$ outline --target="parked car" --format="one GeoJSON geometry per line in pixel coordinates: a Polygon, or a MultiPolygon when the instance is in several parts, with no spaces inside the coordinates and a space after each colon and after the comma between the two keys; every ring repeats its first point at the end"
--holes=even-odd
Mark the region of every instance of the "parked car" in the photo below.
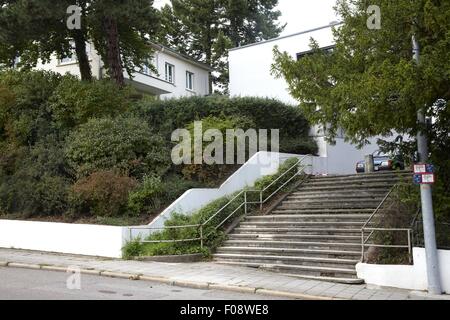
{"type": "MultiPolygon", "coordinates": [[[[393,156],[387,155],[378,150],[373,153],[374,159],[374,171],[382,171],[401,170],[405,170],[405,164],[402,156],[399,154],[393,156]]],[[[363,160],[356,163],[356,169],[357,173],[365,173],[365,160],[363,160]]]]}

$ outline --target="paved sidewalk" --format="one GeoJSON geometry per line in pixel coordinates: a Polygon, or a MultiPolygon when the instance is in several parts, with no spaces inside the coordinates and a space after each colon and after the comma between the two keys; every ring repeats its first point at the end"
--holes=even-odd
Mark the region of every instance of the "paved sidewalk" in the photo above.
{"type": "Polygon", "coordinates": [[[222,265],[209,262],[179,264],[151,262],[127,261],[37,252],[7,249],[0,249],[0,267],[19,267],[49,270],[66,271],[68,267],[80,267],[81,272],[106,276],[139,280],[148,280],[178,286],[205,289],[214,289],[301,299],[343,299],[366,300],[409,300],[450,299],[449,295],[434,297],[422,292],[416,292],[405,290],[381,288],[369,288],[365,285],[350,285],[292,278],[269,272],[255,269],[222,265]]]}

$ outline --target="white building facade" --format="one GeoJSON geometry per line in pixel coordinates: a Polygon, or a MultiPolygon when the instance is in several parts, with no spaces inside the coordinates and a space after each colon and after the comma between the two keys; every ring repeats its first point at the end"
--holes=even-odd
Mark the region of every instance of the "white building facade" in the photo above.
{"type": "MultiPolygon", "coordinates": [[[[292,105],[299,105],[297,101],[289,94],[287,82],[283,79],[277,79],[271,72],[271,67],[274,62],[273,50],[276,45],[281,52],[286,52],[296,59],[300,55],[311,50],[310,45],[311,38],[315,39],[321,48],[328,48],[334,45],[332,30],[334,24],[314,29],[249,45],[231,49],[229,53],[230,79],[230,95],[235,96],[252,96],[273,98],[292,105]]],[[[319,148],[319,156],[324,158],[328,174],[345,174],[356,173],[356,163],[364,159],[365,155],[371,154],[379,149],[376,138],[371,139],[371,144],[359,149],[355,146],[344,141],[343,135],[337,137],[335,146],[326,142],[324,134],[319,129],[313,129],[310,134],[315,137],[319,148]]]]}
{"type": "MultiPolygon", "coordinates": [[[[136,72],[131,75],[124,71],[125,82],[135,87],[140,92],[159,97],[163,99],[191,96],[205,96],[210,94],[209,83],[210,74],[213,70],[208,66],[160,45],[152,44],[151,46],[155,52],[152,63],[158,72],[153,72],[147,65],[142,68],[136,68],[136,72]]],[[[52,71],[62,74],[68,73],[80,77],[80,73],[77,60],[75,55],[63,59],[59,59],[55,56],[46,64],[39,63],[36,68],[42,70],[52,71]]],[[[93,76],[98,79],[105,77],[106,73],[103,63],[100,56],[92,45],[88,45],[87,50],[93,76]]]]}

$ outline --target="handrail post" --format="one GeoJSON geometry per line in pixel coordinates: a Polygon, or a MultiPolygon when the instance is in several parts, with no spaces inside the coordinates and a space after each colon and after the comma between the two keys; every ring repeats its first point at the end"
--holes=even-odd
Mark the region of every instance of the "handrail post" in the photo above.
{"type": "Polygon", "coordinates": [[[201,249],[203,250],[204,243],[203,242],[203,225],[201,225],[200,228],[200,233],[201,249]]]}
{"type": "Polygon", "coordinates": [[[263,209],[263,191],[260,191],[260,210],[262,213],[263,209]]]}
{"type": "Polygon", "coordinates": [[[364,233],[364,229],[362,229],[361,234],[361,263],[364,263],[364,256],[365,248],[364,233]]]}
{"type": "Polygon", "coordinates": [[[412,252],[411,233],[411,229],[408,229],[407,233],[408,235],[408,247],[409,259],[410,265],[413,261],[412,252]]]}
{"type": "Polygon", "coordinates": [[[246,216],[248,212],[247,203],[247,192],[244,192],[244,212],[246,216]]]}

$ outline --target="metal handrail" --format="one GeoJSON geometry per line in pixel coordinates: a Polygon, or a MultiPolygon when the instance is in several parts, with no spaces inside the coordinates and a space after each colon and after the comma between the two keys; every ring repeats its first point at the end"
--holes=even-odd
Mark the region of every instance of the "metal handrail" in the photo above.
{"type": "Polygon", "coordinates": [[[371,247],[392,248],[407,248],[408,250],[410,263],[412,263],[412,248],[413,226],[420,212],[420,207],[418,210],[412,224],[410,228],[390,228],[368,227],[368,226],[373,219],[381,209],[386,202],[395,190],[399,188],[400,184],[397,183],[392,187],[388,193],[384,198],[365,223],[361,229],[361,262],[364,262],[364,256],[366,245],[370,239],[371,239],[375,232],[379,231],[400,232],[407,232],[408,245],[402,245],[370,244],[371,247]],[[370,234],[365,239],[365,232],[367,232],[370,231],[370,234]]]}
{"type": "Polygon", "coordinates": [[[260,204],[262,209],[263,204],[266,202],[295,178],[304,172],[306,166],[301,169],[303,170],[298,170],[298,172],[285,182],[275,191],[265,199],[263,199],[263,193],[294,169],[299,167],[309,155],[305,155],[300,159],[280,176],[262,190],[244,190],[240,192],[231,199],[212,216],[207,220],[201,224],[157,227],[129,227],[130,235],[130,241],[132,238],[132,230],[156,230],[177,229],[198,228],[200,232],[200,237],[191,239],[163,240],[142,240],[141,243],[171,243],[186,242],[201,241],[201,248],[203,248],[203,241],[215,231],[219,228],[238,211],[244,206],[245,212],[245,216],[248,212],[248,204],[260,204]],[[203,233],[203,228],[235,201],[237,199],[242,196],[244,194],[244,201],[230,214],[224,219],[206,236],[203,233]],[[260,193],[260,202],[251,202],[247,201],[247,194],[252,192],[256,192],[260,193]]]}

